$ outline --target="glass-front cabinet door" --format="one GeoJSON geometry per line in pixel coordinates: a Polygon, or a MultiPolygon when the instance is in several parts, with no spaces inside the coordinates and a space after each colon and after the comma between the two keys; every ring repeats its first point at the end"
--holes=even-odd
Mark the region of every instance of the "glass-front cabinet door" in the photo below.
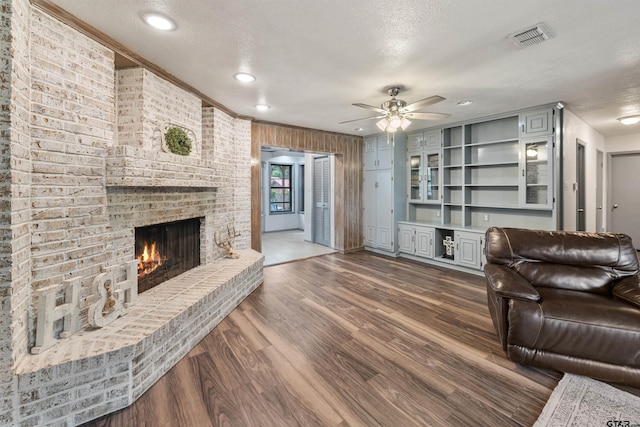
{"type": "Polygon", "coordinates": [[[422,151],[409,152],[409,202],[440,202],[439,179],[439,169],[440,157],[439,153],[426,153],[422,151]]]}
{"type": "Polygon", "coordinates": [[[552,146],[550,138],[541,139],[521,140],[521,167],[522,171],[520,192],[521,196],[521,204],[528,207],[551,208],[553,199],[552,184],[552,146]]]}
{"type": "Polygon", "coordinates": [[[427,153],[426,158],[425,191],[424,201],[440,202],[439,179],[439,159],[440,161],[439,153],[427,153]]]}
{"type": "Polygon", "coordinates": [[[409,153],[409,189],[410,187],[409,198],[409,202],[419,202],[423,201],[423,168],[424,164],[423,157],[423,151],[409,153]]]}

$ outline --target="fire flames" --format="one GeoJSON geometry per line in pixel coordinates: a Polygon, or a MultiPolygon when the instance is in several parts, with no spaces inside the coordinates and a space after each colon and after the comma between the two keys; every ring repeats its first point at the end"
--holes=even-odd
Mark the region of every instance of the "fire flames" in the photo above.
{"type": "Polygon", "coordinates": [[[161,255],[157,249],[157,245],[155,241],[150,245],[145,241],[144,246],[142,254],[138,258],[139,262],[138,267],[138,277],[139,279],[146,275],[151,273],[163,264],[165,259],[161,255]]]}

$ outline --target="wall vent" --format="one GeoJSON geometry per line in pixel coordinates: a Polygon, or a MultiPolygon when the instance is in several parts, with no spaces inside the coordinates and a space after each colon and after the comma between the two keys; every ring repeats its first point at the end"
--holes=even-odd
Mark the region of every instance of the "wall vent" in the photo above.
{"type": "Polygon", "coordinates": [[[536,24],[535,25],[513,33],[509,35],[509,39],[517,46],[522,48],[541,43],[547,40],[553,36],[549,28],[546,24],[541,22],[536,24]]]}

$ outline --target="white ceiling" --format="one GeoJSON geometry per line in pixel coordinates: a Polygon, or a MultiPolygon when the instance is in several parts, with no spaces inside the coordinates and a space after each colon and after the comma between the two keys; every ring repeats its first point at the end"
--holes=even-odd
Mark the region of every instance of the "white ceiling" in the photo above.
{"type": "Polygon", "coordinates": [[[446,122],[415,122],[409,129],[440,125],[559,101],[604,136],[640,133],[640,124],[624,127],[615,118],[640,112],[640,0],[533,0],[529,1],[497,0],[288,0],[49,0],[238,114],[267,121],[352,134],[376,134],[375,120],[344,124],[338,122],[377,114],[351,105],[358,102],[377,106],[389,98],[384,89],[394,84],[405,87],[398,98],[411,102],[436,94],[447,100],[422,110],[452,114],[446,122]],[[546,23],[555,36],[541,44],[521,49],[508,40],[507,35],[540,22],[546,23]],[[148,11],[162,12],[177,22],[177,30],[163,33],[144,24],[140,16],[148,11]],[[237,82],[232,76],[240,70],[254,74],[258,80],[249,84],[237,82]],[[265,112],[256,111],[254,104],[265,103],[273,107],[265,112]],[[458,100],[474,100],[469,107],[456,106],[458,100]]]}

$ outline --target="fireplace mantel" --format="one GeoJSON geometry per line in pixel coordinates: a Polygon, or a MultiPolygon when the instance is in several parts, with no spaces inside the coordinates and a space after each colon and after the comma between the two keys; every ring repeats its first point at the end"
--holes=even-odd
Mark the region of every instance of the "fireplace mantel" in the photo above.
{"type": "Polygon", "coordinates": [[[177,187],[216,188],[229,184],[231,171],[227,164],[215,161],[207,160],[192,156],[181,156],[170,153],[153,151],[131,146],[115,146],[108,149],[106,161],[106,187],[177,187]]]}

